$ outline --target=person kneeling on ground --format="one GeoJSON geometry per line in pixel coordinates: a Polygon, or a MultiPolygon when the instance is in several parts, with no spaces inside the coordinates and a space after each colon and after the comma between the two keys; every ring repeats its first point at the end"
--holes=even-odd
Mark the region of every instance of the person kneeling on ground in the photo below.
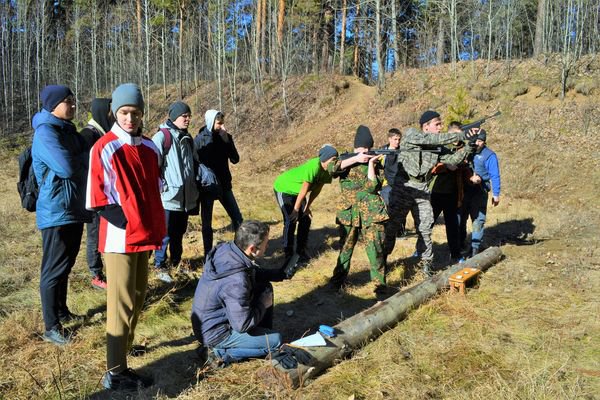
{"type": "Polygon", "coordinates": [[[252,358],[264,357],[279,348],[281,341],[281,334],[272,330],[273,289],[270,283],[266,283],[258,276],[259,268],[255,261],[265,253],[268,244],[269,228],[267,224],[257,221],[244,221],[236,232],[234,241],[221,244],[215,247],[208,253],[202,276],[199,281],[195,292],[192,309],[192,325],[196,338],[215,356],[226,364],[252,358]]]}

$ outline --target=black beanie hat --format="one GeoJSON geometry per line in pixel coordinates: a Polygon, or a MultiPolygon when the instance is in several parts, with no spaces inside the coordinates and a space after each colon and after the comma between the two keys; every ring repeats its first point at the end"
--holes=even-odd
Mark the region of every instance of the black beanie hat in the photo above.
{"type": "Polygon", "coordinates": [[[180,101],[177,101],[170,106],[169,109],[168,114],[169,112],[169,119],[174,122],[177,118],[183,114],[187,113],[191,114],[191,110],[189,106],[185,103],[180,101]]]}
{"type": "Polygon", "coordinates": [[[114,119],[109,118],[110,107],[111,103],[111,99],[107,98],[94,98],[91,103],[91,110],[92,118],[103,128],[104,132],[108,132],[112,127],[113,122],[114,124],[114,119]]]}
{"type": "Polygon", "coordinates": [[[476,138],[477,140],[481,140],[485,142],[487,137],[486,132],[484,129],[480,129],[476,138]]]}
{"type": "Polygon", "coordinates": [[[421,126],[435,118],[439,118],[440,114],[435,111],[431,110],[426,110],[422,115],[419,120],[419,122],[420,126],[421,126]]]}
{"type": "Polygon", "coordinates": [[[374,141],[370,131],[368,127],[360,125],[357,129],[354,141],[354,148],[364,147],[365,148],[370,148],[374,146],[374,141]]]}
{"type": "Polygon", "coordinates": [[[59,104],[69,96],[73,94],[70,88],[66,86],[60,85],[49,85],[43,88],[40,94],[40,98],[42,102],[42,108],[48,111],[52,112],[56,107],[59,104]]]}
{"type": "Polygon", "coordinates": [[[330,159],[330,158],[338,156],[338,152],[337,151],[333,146],[326,144],[320,148],[318,155],[321,162],[324,162],[330,159]]]}

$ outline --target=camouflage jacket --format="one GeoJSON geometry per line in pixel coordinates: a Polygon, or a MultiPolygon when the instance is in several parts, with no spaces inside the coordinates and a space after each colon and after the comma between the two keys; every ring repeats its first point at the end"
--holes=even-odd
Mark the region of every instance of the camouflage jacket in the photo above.
{"type": "Polygon", "coordinates": [[[411,178],[423,182],[431,180],[431,169],[439,162],[456,165],[465,159],[472,150],[469,146],[464,146],[454,152],[450,152],[441,155],[437,153],[425,151],[414,151],[426,146],[449,145],[455,142],[460,141],[465,139],[465,133],[441,133],[437,134],[429,133],[425,133],[415,128],[409,128],[404,134],[400,143],[399,168],[396,179],[406,181],[411,178]]]}
{"type": "Polygon", "coordinates": [[[359,227],[367,227],[374,223],[382,222],[388,220],[388,216],[384,202],[379,193],[381,188],[384,173],[383,168],[379,163],[375,166],[376,180],[368,180],[368,164],[355,164],[345,169],[341,169],[342,157],[334,163],[330,163],[328,169],[332,176],[340,179],[341,194],[338,199],[336,217],[338,224],[359,227]]]}

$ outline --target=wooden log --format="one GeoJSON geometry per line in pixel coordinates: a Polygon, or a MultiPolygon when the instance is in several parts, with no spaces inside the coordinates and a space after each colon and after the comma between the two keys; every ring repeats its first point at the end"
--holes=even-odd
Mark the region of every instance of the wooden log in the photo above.
{"type": "Polygon", "coordinates": [[[353,351],[361,347],[370,339],[377,337],[387,330],[391,329],[411,311],[448,286],[448,278],[454,273],[466,267],[472,267],[484,271],[497,262],[502,258],[502,253],[499,247],[490,247],[481,253],[469,259],[464,263],[455,265],[413,287],[400,292],[345,320],[334,326],[337,336],[333,338],[327,339],[327,346],[305,348],[314,358],[313,365],[309,366],[299,364],[297,369],[286,370],[279,365],[277,361],[269,361],[269,365],[257,370],[257,375],[268,387],[296,388],[318,375],[331,366],[338,360],[348,357],[353,351]]]}

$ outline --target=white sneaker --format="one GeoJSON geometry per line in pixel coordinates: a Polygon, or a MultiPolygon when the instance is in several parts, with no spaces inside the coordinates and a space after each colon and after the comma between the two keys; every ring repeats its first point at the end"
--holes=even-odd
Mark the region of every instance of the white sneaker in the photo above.
{"type": "Polygon", "coordinates": [[[163,282],[167,283],[171,283],[174,281],[173,279],[168,272],[164,271],[161,271],[157,273],[157,278],[163,282]]]}

